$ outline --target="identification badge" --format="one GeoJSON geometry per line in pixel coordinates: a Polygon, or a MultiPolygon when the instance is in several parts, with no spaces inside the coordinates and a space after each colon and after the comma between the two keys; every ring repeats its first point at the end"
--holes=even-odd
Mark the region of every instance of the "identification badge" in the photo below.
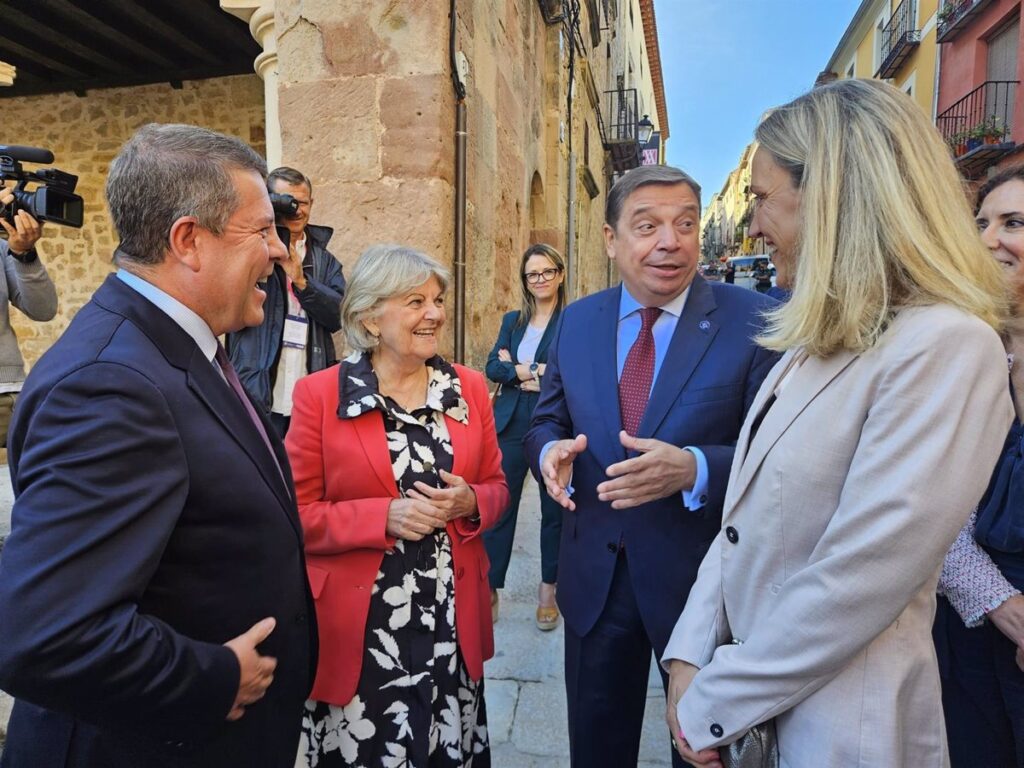
{"type": "Polygon", "coordinates": [[[290,315],[286,315],[283,333],[283,345],[292,348],[304,349],[307,341],[308,325],[308,321],[305,317],[290,315]]]}

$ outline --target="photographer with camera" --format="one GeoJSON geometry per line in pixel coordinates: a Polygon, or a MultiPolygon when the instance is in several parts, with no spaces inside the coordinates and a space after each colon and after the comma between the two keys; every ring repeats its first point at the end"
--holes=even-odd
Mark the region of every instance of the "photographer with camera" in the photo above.
{"type": "MultiPolygon", "coordinates": [[[[55,286],[39,258],[35,247],[42,234],[41,224],[24,208],[6,216],[0,216],[0,224],[6,232],[6,240],[0,240],[0,263],[3,269],[0,285],[0,446],[6,447],[8,430],[15,401],[25,379],[24,362],[18,346],[17,338],[10,322],[9,305],[15,306],[31,319],[37,321],[49,321],[57,314],[57,297],[55,286]]],[[[0,187],[0,209],[13,210],[14,195],[11,189],[0,187]]]]}
{"type": "Polygon", "coordinates": [[[289,258],[283,265],[277,265],[267,283],[263,323],[228,335],[227,346],[231,360],[248,392],[269,412],[271,421],[283,439],[290,421],[293,388],[299,378],[333,365],[337,360],[331,334],[340,329],[340,306],[346,286],[340,262],[326,249],[334,229],[308,224],[313,201],[311,181],[299,171],[288,167],[280,167],[269,173],[267,182],[276,215],[278,234],[288,246],[289,258]]]}

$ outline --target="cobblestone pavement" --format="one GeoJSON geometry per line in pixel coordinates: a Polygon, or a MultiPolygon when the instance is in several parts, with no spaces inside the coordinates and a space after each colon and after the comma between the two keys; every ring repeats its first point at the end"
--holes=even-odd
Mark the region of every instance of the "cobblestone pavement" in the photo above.
{"type": "MultiPolygon", "coordinates": [[[[501,600],[499,621],[495,626],[495,657],[485,664],[485,689],[494,768],[560,768],[569,766],[563,669],[563,627],[547,633],[537,630],[534,623],[537,585],[540,577],[539,537],[540,510],[537,486],[530,479],[524,493],[519,514],[512,558],[501,600]]],[[[652,666],[640,753],[640,768],[670,765],[668,732],[664,722],[664,695],[659,675],[652,666]]]]}
{"type": "MultiPolygon", "coordinates": [[[[563,676],[563,628],[546,633],[538,631],[534,624],[537,585],[540,572],[539,543],[540,510],[537,486],[530,480],[523,497],[513,554],[495,631],[496,655],[485,666],[485,689],[494,768],[561,768],[569,766],[563,676]]],[[[670,766],[668,740],[663,719],[664,701],[660,680],[652,666],[639,767],[670,766]]],[[[10,508],[13,500],[7,466],[0,465],[0,540],[10,531],[10,508]]],[[[11,703],[11,699],[0,691],[0,752],[11,703]]]]}

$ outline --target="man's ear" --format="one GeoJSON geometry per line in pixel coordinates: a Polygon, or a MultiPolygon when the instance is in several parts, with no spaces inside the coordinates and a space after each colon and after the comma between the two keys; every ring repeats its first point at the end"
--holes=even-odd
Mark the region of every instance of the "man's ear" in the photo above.
{"type": "Polygon", "coordinates": [[[615,260],[614,242],[616,237],[614,229],[606,223],[603,226],[603,232],[605,241],[606,253],[609,259],[615,260]]]}
{"type": "Polygon", "coordinates": [[[199,250],[199,239],[207,233],[198,223],[196,218],[192,216],[185,216],[177,219],[171,226],[168,241],[167,258],[178,262],[194,272],[198,272],[200,267],[199,250]]]}

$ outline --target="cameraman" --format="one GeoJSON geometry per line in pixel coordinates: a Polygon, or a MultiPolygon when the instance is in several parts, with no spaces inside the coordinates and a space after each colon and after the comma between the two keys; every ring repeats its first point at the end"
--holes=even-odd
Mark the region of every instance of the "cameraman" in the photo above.
{"type": "Polygon", "coordinates": [[[337,362],[331,333],[340,330],[340,306],[346,285],[340,262],[326,249],[333,232],[331,228],[307,224],[313,202],[310,180],[294,168],[280,167],[269,173],[267,183],[270,192],[291,195],[298,202],[298,212],[292,217],[277,216],[278,233],[289,250],[289,258],[283,266],[277,265],[267,282],[263,324],[227,335],[227,349],[241,381],[253,398],[265,408],[282,439],[287,431],[292,407],[292,394],[296,381],[307,374],[321,370],[337,362]]]}
{"type": "MultiPolygon", "coordinates": [[[[24,209],[15,213],[10,222],[0,214],[0,223],[6,231],[7,240],[0,240],[0,259],[3,269],[0,285],[0,446],[6,447],[8,430],[15,401],[25,378],[24,364],[15,333],[10,323],[9,304],[12,304],[34,321],[47,321],[53,319],[57,310],[57,294],[53,283],[38,256],[35,246],[42,233],[40,224],[24,209]]],[[[8,206],[15,200],[11,190],[0,186],[0,209],[8,206]]]]}

